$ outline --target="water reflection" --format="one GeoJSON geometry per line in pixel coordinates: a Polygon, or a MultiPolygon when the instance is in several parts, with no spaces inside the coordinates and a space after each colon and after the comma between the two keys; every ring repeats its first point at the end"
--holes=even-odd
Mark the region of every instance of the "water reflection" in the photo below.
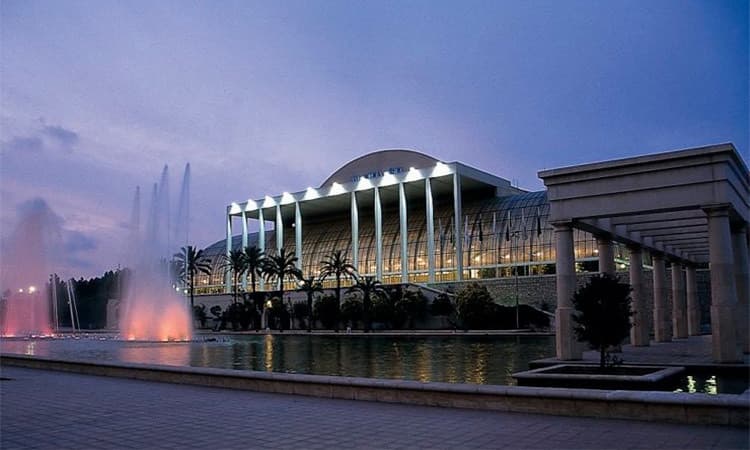
{"type": "Polygon", "coordinates": [[[1,346],[4,352],[77,359],[88,359],[183,366],[226,368],[248,370],[413,380],[489,384],[514,384],[511,373],[528,368],[529,361],[554,354],[553,337],[475,336],[423,337],[268,335],[256,335],[234,336],[223,341],[178,343],[130,342],[99,338],[39,340],[31,341],[4,341],[1,346]]]}

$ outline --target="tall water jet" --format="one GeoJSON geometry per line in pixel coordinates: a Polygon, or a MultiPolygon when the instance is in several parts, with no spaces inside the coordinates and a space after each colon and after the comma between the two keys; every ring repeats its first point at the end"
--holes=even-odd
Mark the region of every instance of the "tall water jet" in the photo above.
{"type": "Polygon", "coordinates": [[[119,323],[121,335],[128,340],[188,340],[192,338],[192,314],[186,301],[176,289],[171,264],[170,237],[173,233],[170,229],[169,205],[168,169],[165,165],[159,184],[154,184],[145,230],[140,230],[140,189],[136,190],[132,216],[128,262],[129,271],[123,287],[124,295],[123,314],[119,323]]]}
{"type": "Polygon", "coordinates": [[[37,198],[23,204],[19,211],[18,224],[10,235],[4,240],[0,262],[0,288],[3,292],[0,313],[0,334],[7,336],[34,335],[52,335],[51,305],[49,301],[48,284],[49,273],[61,240],[60,218],[56,216],[43,199],[37,198]]]}

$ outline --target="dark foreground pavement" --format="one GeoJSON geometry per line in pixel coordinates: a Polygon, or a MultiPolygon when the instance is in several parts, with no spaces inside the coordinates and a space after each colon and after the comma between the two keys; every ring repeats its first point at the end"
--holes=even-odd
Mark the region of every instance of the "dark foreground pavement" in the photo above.
{"type": "Polygon", "coordinates": [[[217,449],[247,448],[331,449],[335,448],[412,449],[516,448],[673,449],[749,448],[748,429],[685,425],[467,410],[314,398],[169,384],[8,367],[3,367],[0,385],[0,445],[1,449],[171,449],[194,448],[217,449]]]}

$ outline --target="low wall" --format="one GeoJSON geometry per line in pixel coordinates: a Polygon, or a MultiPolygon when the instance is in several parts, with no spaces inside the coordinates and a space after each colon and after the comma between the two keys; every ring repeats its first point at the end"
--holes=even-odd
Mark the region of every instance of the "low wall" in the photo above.
{"type": "Polygon", "coordinates": [[[398,403],[432,406],[587,417],[627,419],[682,423],[727,425],[745,427],[749,424],[750,394],[736,395],[720,395],[688,394],[661,392],[617,391],[442,383],[293,374],[137,364],[131,363],[99,363],[3,354],[0,359],[2,365],[94,375],[203,386],[318,397],[398,403]]]}

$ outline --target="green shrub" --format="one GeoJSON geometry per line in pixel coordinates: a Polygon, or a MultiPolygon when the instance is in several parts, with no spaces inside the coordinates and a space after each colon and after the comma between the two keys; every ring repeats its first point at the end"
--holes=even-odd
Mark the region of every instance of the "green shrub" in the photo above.
{"type": "Polygon", "coordinates": [[[632,314],[630,293],[631,289],[629,284],[620,282],[618,278],[607,274],[592,276],[588,282],[575,293],[572,300],[576,311],[573,316],[574,321],[577,325],[573,328],[579,342],[587,342],[591,349],[600,351],[600,367],[604,369],[607,359],[607,348],[621,344],[628,335],[631,327],[630,318],[632,314]]]}
{"type": "Polygon", "coordinates": [[[320,321],[323,327],[327,329],[333,329],[338,323],[340,311],[338,301],[336,297],[331,295],[327,295],[316,301],[314,305],[314,315],[316,319],[320,321]]]}
{"type": "Polygon", "coordinates": [[[493,327],[493,320],[495,316],[496,306],[486,287],[482,286],[477,283],[472,283],[457,293],[456,308],[459,319],[462,323],[465,329],[486,329],[493,327]]]}

